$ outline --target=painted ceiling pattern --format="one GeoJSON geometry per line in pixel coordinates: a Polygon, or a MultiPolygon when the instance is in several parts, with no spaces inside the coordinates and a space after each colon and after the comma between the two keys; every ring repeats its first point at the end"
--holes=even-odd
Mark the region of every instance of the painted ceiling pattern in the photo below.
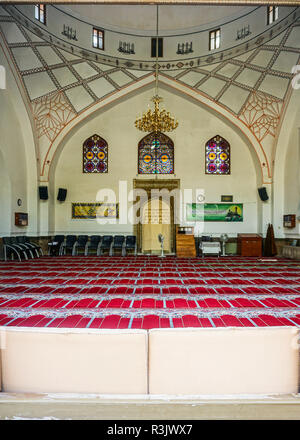
{"type": "Polygon", "coordinates": [[[53,95],[40,98],[31,104],[36,127],[38,133],[38,137],[45,135],[51,142],[65,125],[77,115],[73,110],[62,91],[59,91],[53,95]]]}
{"type": "MultiPolygon", "coordinates": [[[[8,51],[21,79],[32,109],[38,137],[46,137],[51,143],[66,124],[87,108],[144,77],[153,74],[146,71],[108,65],[74,55],[39,37],[15,21],[4,9],[0,7],[0,29],[8,51]]],[[[261,142],[268,136],[275,136],[293,74],[291,73],[292,67],[298,64],[300,55],[300,21],[298,20],[273,39],[244,54],[221,62],[200,67],[190,66],[176,70],[159,73],[208,97],[214,102],[227,109],[237,118],[244,122],[261,142]]]]}
{"type": "MultiPolygon", "coordinates": [[[[160,72],[209,65],[227,60],[256,48],[268,42],[273,39],[294,23],[300,16],[300,8],[290,8],[289,14],[273,22],[271,27],[266,25],[263,30],[260,28],[258,33],[254,32],[252,37],[242,40],[237,44],[233,42],[233,46],[203,54],[186,55],[179,60],[175,60],[168,57],[160,60],[159,65],[160,72]]],[[[40,24],[37,20],[32,20],[14,5],[4,5],[5,12],[21,26],[24,26],[28,31],[32,32],[46,42],[53,44],[57,47],[70,53],[75,56],[81,57],[93,62],[102,63],[112,66],[145,71],[151,71],[155,70],[155,65],[153,60],[133,59],[127,59],[113,55],[108,51],[93,51],[86,46],[82,47],[80,42],[75,44],[70,40],[61,39],[56,30],[40,24]]],[[[203,37],[198,33],[198,39],[203,37]]],[[[136,34],[133,38],[139,38],[136,34]]],[[[119,38],[124,38],[120,34],[119,38]]]]}
{"type": "Polygon", "coordinates": [[[250,96],[240,115],[240,119],[244,120],[246,124],[256,135],[260,142],[268,134],[275,136],[277,127],[279,123],[282,106],[282,102],[280,99],[269,96],[262,92],[253,91],[250,96]]]}

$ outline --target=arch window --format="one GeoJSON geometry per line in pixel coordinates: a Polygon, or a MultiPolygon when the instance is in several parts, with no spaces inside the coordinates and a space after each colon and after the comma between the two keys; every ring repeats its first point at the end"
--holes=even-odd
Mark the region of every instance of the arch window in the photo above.
{"type": "Polygon", "coordinates": [[[96,134],[95,134],[84,142],[83,147],[83,173],[108,173],[108,145],[106,141],[96,134]]]}
{"type": "Polygon", "coordinates": [[[214,50],[220,48],[221,37],[220,30],[221,29],[217,29],[209,32],[209,50],[214,50]]]}
{"type": "Polygon", "coordinates": [[[218,135],[217,135],[206,143],[205,149],[206,153],[206,158],[205,173],[208,174],[222,175],[226,175],[230,174],[230,145],[225,139],[218,135]]]}
{"type": "Polygon", "coordinates": [[[104,50],[104,31],[99,29],[93,28],[92,43],[93,47],[96,48],[103,50],[104,50]]]}
{"type": "Polygon", "coordinates": [[[41,23],[46,24],[46,5],[44,4],[35,4],[35,19],[41,22],[41,23]]]}
{"type": "Polygon", "coordinates": [[[164,134],[160,132],[156,133],[152,132],[140,141],[138,147],[138,174],[174,174],[174,145],[172,140],[164,134]]]}
{"type": "Polygon", "coordinates": [[[278,19],[278,6],[273,5],[271,6],[267,6],[267,23],[268,25],[271,24],[278,19]]]}

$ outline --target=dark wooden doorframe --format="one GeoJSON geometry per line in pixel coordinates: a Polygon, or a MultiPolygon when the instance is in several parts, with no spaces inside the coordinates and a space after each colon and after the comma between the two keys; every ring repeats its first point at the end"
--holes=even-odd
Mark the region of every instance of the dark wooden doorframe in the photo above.
{"type": "MultiPolygon", "coordinates": [[[[133,189],[142,189],[146,191],[149,202],[151,199],[151,190],[154,189],[161,190],[165,188],[170,191],[177,189],[180,189],[180,179],[133,179],[133,189]]],[[[170,207],[171,229],[171,252],[175,254],[176,246],[175,238],[176,232],[176,226],[177,226],[174,222],[175,215],[174,210],[174,199],[172,196],[170,199],[170,207]]],[[[137,238],[137,251],[140,253],[142,250],[142,223],[134,224],[134,233],[137,238]]],[[[137,216],[140,217],[141,215],[141,208],[137,212],[137,216]]]]}

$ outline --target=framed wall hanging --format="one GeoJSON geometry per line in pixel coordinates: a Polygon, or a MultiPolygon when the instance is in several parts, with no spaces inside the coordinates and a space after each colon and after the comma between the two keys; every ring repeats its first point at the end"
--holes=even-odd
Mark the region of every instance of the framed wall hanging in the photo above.
{"type": "Polygon", "coordinates": [[[107,218],[119,218],[119,204],[111,203],[72,203],[72,219],[86,219],[107,218]]]}
{"type": "Polygon", "coordinates": [[[186,221],[204,221],[239,222],[243,222],[243,204],[226,203],[206,203],[204,204],[190,203],[186,205],[186,221]]]}
{"type": "Polygon", "coordinates": [[[233,196],[231,195],[221,195],[221,202],[225,202],[229,203],[233,202],[233,196]]]}

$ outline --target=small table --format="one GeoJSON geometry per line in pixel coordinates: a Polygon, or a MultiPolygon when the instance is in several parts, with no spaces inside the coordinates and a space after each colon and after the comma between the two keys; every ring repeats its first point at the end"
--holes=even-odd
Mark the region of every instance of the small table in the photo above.
{"type": "Polygon", "coordinates": [[[219,256],[221,253],[221,247],[220,242],[202,242],[199,246],[202,252],[202,257],[206,254],[217,254],[219,258],[219,256]]]}

